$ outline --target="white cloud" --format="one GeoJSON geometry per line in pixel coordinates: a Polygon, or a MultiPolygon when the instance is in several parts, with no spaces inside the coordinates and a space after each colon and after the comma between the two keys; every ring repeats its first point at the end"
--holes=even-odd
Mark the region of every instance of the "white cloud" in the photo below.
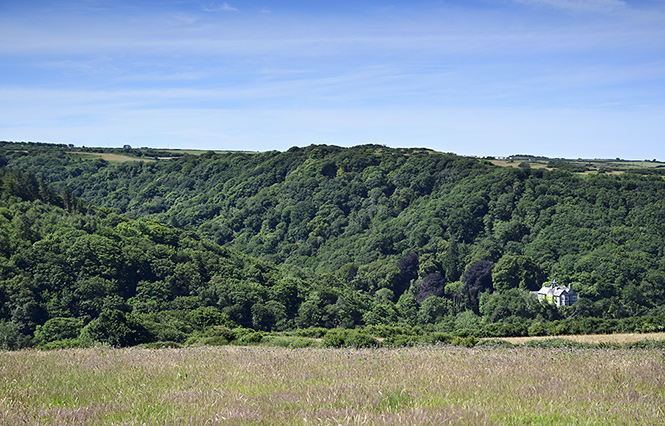
{"type": "Polygon", "coordinates": [[[204,7],[203,10],[207,12],[229,11],[230,11],[234,12],[240,10],[225,2],[221,4],[223,5],[215,6],[204,7]]]}
{"type": "Polygon", "coordinates": [[[619,0],[515,0],[519,3],[544,6],[547,6],[581,12],[611,12],[627,8],[626,2],[619,0]]]}

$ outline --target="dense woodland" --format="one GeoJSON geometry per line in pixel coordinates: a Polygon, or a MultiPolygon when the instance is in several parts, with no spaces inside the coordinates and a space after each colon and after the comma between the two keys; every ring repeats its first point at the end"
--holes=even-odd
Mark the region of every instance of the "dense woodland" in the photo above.
{"type": "Polygon", "coordinates": [[[419,149],[394,149],[373,145],[344,148],[323,145],[261,153],[206,152],[199,155],[128,149],[119,151],[146,161],[110,162],[66,145],[0,143],[0,337],[5,347],[56,347],[94,344],[129,345],[162,340],[183,343],[259,339],[264,332],[326,333],[324,329],[345,329],[390,326],[412,336],[431,331],[480,336],[664,330],[665,318],[665,171],[658,169],[586,174],[574,173],[561,166],[555,170],[495,166],[488,161],[419,149]],[[581,299],[571,307],[557,308],[537,301],[529,292],[554,279],[577,290],[581,299]]]}

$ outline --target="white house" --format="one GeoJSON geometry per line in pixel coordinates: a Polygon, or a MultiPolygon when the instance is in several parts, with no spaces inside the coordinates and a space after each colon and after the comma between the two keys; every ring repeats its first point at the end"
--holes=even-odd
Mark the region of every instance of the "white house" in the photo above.
{"type": "Polygon", "coordinates": [[[531,292],[540,300],[545,300],[557,306],[568,306],[574,304],[578,299],[577,293],[572,289],[572,285],[569,285],[568,287],[557,285],[555,279],[550,286],[543,286],[538,292],[531,292]]]}

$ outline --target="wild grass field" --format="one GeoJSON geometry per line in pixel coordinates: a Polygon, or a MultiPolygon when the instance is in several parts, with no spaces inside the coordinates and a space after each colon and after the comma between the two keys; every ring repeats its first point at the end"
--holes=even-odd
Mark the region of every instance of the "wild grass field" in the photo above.
{"type": "MultiPolygon", "coordinates": [[[[665,341],[665,333],[661,332],[655,332],[651,333],[626,333],[604,334],[569,335],[556,336],[557,339],[563,339],[586,344],[594,344],[603,343],[611,345],[623,345],[645,340],[665,341]]],[[[520,344],[535,340],[545,340],[550,339],[554,336],[526,336],[522,337],[505,337],[501,339],[514,344],[520,344]]]]}
{"type": "Polygon", "coordinates": [[[440,345],[397,349],[293,349],[269,347],[193,347],[181,349],[90,349],[0,352],[0,424],[7,425],[404,425],[565,425],[648,425],[665,424],[665,352],[661,349],[591,349],[482,346],[471,348],[440,345]]]}

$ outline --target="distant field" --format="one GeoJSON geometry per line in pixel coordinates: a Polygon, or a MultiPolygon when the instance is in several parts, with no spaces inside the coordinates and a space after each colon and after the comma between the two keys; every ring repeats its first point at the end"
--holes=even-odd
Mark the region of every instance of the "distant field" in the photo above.
{"type": "MultiPolygon", "coordinates": [[[[493,164],[502,167],[513,167],[518,168],[522,161],[495,160],[488,160],[493,164]]],[[[547,168],[545,164],[538,163],[529,164],[531,168],[537,168],[553,170],[551,168],[547,168]]]]}
{"type": "Polygon", "coordinates": [[[512,156],[505,159],[494,159],[488,160],[493,164],[502,167],[518,167],[523,163],[527,163],[531,169],[540,169],[555,170],[547,165],[552,161],[562,163],[569,166],[574,166],[589,169],[586,171],[577,171],[574,173],[583,174],[595,174],[601,171],[608,174],[620,174],[627,170],[634,169],[646,169],[665,168],[665,163],[656,161],[638,161],[615,159],[616,160],[602,159],[594,159],[590,160],[584,159],[551,159],[543,157],[512,156]]]}
{"type": "Polygon", "coordinates": [[[134,157],[120,154],[106,153],[79,152],[78,152],[70,152],[70,154],[76,154],[84,156],[90,156],[100,158],[110,162],[127,162],[132,161],[147,162],[156,161],[153,159],[147,159],[134,157]]]}
{"type": "Polygon", "coordinates": [[[662,350],[503,348],[465,348],[446,346],[394,349],[297,349],[223,346],[179,349],[106,349],[0,352],[0,424],[59,425],[386,425],[570,425],[648,425],[665,424],[665,360],[662,350]]]}
{"type": "MultiPolygon", "coordinates": [[[[612,334],[573,335],[567,335],[557,336],[555,337],[583,343],[607,343],[622,344],[635,342],[646,339],[659,340],[665,340],[665,333],[660,333],[612,334]]],[[[501,339],[517,345],[532,340],[550,339],[554,336],[532,336],[530,337],[506,337],[501,339]]]]}

